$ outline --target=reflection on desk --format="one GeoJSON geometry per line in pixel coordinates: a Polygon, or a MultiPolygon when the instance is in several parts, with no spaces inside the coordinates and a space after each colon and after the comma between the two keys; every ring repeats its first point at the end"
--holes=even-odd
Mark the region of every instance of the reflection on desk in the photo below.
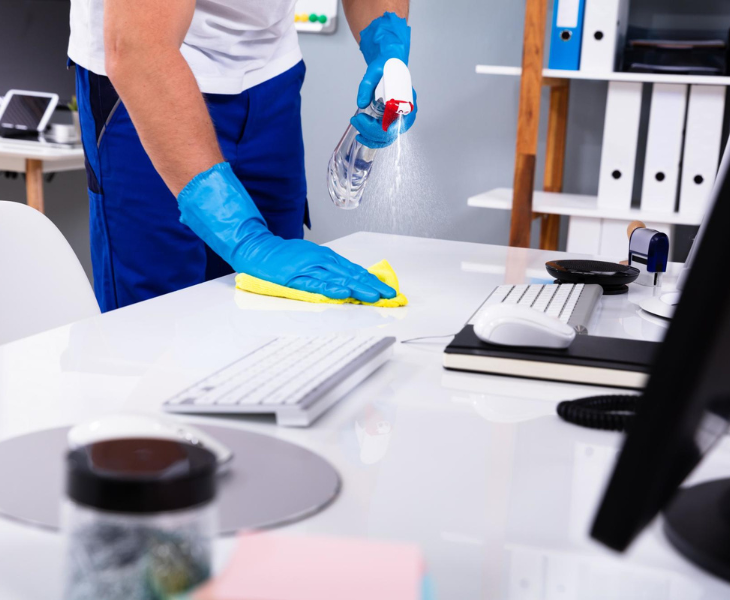
{"type": "MultiPolygon", "coordinates": [[[[622,439],[619,434],[581,429],[564,423],[551,413],[559,401],[607,391],[600,388],[447,372],[440,366],[446,338],[426,344],[397,344],[395,357],[308,430],[285,430],[261,419],[190,418],[191,422],[219,423],[292,441],[322,455],[336,467],[343,480],[342,496],[321,515],[286,528],[295,534],[336,535],[415,542],[423,549],[438,598],[520,600],[538,598],[586,600],[598,589],[602,598],[657,600],[729,598],[730,586],[702,573],[679,556],[660,535],[656,524],[643,534],[627,556],[617,555],[590,541],[587,534],[595,502],[622,439]]],[[[562,253],[363,233],[332,242],[331,247],[357,263],[371,264],[387,256],[411,302],[402,319],[364,306],[311,307],[280,299],[242,296],[235,292],[232,275],[0,347],[0,438],[86,420],[95,416],[128,409],[156,410],[165,399],[238,356],[241,338],[258,333],[310,334],[337,331],[394,335],[400,340],[458,332],[493,287],[505,281],[507,259],[513,257],[508,276],[528,281],[550,259],[569,257],[562,253]],[[462,269],[464,263],[488,265],[484,271],[462,269]]],[[[61,577],[61,538],[0,520],[0,598],[47,599],[55,596],[54,578],[61,577]]],[[[600,334],[662,338],[655,322],[644,325],[636,302],[648,289],[604,300],[600,334]]],[[[730,441],[727,437],[692,476],[695,482],[726,476],[730,466],[730,441]]],[[[220,541],[218,567],[223,566],[234,542],[220,541]]]]}

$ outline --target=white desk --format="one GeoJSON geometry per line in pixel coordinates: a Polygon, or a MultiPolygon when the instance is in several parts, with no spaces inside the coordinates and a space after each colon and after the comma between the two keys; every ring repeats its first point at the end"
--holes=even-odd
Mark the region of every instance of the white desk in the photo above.
{"type": "Polygon", "coordinates": [[[26,184],[27,204],[44,213],[43,174],[84,169],[84,154],[82,148],[59,148],[25,140],[5,139],[0,139],[0,171],[6,171],[22,173],[26,173],[26,184]]]}
{"type": "MultiPolygon", "coordinates": [[[[646,530],[627,556],[615,555],[589,540],[586,532],[621,436],[582,429],[561,422],[553,413],[557,401],[597,393],[597,388],[449,372],[441,368],[442,339],[435,343],[398,345],[395,358],[308,430],[279,429],[266,419],[219,419],[228,425],[274,435],[303,445],[327,457],[343,475],[343,494],[323,513],[287,529],[298,533],[331,534],[414,541],[423,548],[440,600],[614,599],[702,600],[729,597],[730,587],[693,567],[668,546],[657,523],[646,530]]],[[[457,332],[496,283],[546,277],[542,264],[556,253],[372,234],[358,234],[334,242],[331,247],[363,265],[389,258],[398,274],[411,305],[395,310],[350,306],[317,306],[235,292],[231,276],[0,347],[0,438],[75,422],[112,411],[134,408],[155,409],[168,395],[237,357],[238,339],[250,334],[304,334],[365,331],[396,335],[400,339],[457,332]]],[[[0,599],[53,599],[61,570],[62,544],[59,536],[0,519],[0,599]]],[[[634,286],[629,297],[605,297],[601,333],[659,339],[664,328],[640,316],[635,300],[652,291],[634,286]]],[[[692,478],[697,481],[730,474],[730,440],[726,439],[692,478]]],[[[219,543],[220,565],[233,542],[225,539],[219,543]]]]}

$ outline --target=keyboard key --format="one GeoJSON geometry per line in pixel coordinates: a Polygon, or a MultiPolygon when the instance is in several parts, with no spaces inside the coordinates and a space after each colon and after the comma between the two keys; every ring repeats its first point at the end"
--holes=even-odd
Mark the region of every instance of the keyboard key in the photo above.
{"type": "Polygon", "coordinates": [[[505,299],[503,303],[510,304],[518,304],[523,295],[526,291],[528,287],[527,285],[516,285],[505,299]]]}
{"type": "Polygon", "coordinates": [[[528,289],[523,295],[519,302],[519,306],[520,305],[532,306],[536,300],[538,296],[542,290],[542,286],[532,285],[528,289]]]}
{"type": "Polygon", "coordinates": [[[557,286],[555,285],[547,285],[542,287],[542,289],[537,299],[533,305],[533,308],[542,312],[546,312],[545,311],[552,298],[555,293],[557,286]]]}
{"type": "Polygon", "coordinates": [[[502,303],[508,294],[512,291],[513,287],[512,285],[501,285],[494,289],[494,290],[485,303],[484,306],[495,304],[502,303]]]}
{"type": "Polygon", "coordinates": [[[569,296],[566,301],[560,315],[561,321],[567,323],[569,320],[579,300],[583,288],[583,284],[575,285],[571,291],[569,296]]]}

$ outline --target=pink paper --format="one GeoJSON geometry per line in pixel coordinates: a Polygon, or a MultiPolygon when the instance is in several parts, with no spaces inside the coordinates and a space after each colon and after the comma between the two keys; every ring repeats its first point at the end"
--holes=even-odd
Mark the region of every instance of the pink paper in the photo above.
{"type": "Polygon", "coordinates": [[[195,600],[420,600],[424,568],[424,562],[419,548],[415,545],[340,538],[288,536],[262,533],[241,535],[232,559],[222,574],[212,580],[195,594],[195,600]]]}

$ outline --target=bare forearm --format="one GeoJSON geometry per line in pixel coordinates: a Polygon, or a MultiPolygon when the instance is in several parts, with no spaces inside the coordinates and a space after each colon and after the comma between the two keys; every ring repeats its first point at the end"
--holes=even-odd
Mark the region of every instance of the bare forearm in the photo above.
{"type": "Polygon", "coordinates": [[[194,14],[195,0],[105,0],[104,25],[105,57],[107,73],[129,113],[142,143],[154,166],[172,192],[177,195],[194,176],[223,160],[208,111],[191,69],[181,54],[180,49],[194,14]]]}
{"type": "Polygon", "coordinates": [[[206,170],[223,160],[211,120],[194,76],[179,50],[152,48],[144,60],[136,61],[133,53],[108,62],[107,67],[110,78],[129,113],[144,147],[157,171],[175,196],[197,174],[206,170]]]}
{"type": "Polygon", "coordinates": [[[348,23],[355,39],[359,44],[360,38],[360,32],[368,26],[373,20],[387,12],[393,12],[402,18],[408,18],[409,6],[409,0],[343,0],[343,6],[348,23]]]}

